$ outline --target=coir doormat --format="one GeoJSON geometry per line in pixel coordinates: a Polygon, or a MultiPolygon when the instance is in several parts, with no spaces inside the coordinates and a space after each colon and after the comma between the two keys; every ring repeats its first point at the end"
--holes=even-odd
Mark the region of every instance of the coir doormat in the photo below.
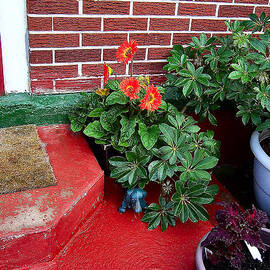
{"type": "Polygon", "coordinates": [[[45,147],[42,143],[39,137],[36,129],[34,125],[26,125],[0,129],[0,194],[11,193],[31,189],[41,188],[53,185],[56,185],[56,180],[52,168],[50,164],[48,155],[46,152],[45,147]]]}

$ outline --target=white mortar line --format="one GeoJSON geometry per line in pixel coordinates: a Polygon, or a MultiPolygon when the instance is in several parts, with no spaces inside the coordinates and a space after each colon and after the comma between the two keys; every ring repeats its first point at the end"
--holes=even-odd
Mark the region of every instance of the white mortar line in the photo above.
{"type": "Polygon", "coordinates": [[[189,24],[189,28],[187,32],[190,33],[191,31],[192,22],[192,18],[190,18],[189,24]]]}
{"type": "Polygon", "coordinates": [[[83,14],[83,1],[82,0],[78,0],[78,2],[79,14],[83,14]]]}
{"type": "Polygon", "coordinates": [[[175,7],[174,17],[175,16],[177,16],[179,4],[179,2],[176,2],[175,7]]]}
{"type": "MultiPolygon", "coordinates": [[[[55,14],[51,15],[41,14],[28,14],[29,17],[63,17],[68,18],[68,17],[72,18],[76,17],[77,18],[108,18],[112,19],[123,18],[127,18],[129,19],[134,18],[138,19],[141,18],[141,19],[150,17],[151,18],[158,18],[163,19],[172,18],[176,18],[176,16],[174,15],[133,15],[125,14],[121,15],[109,14],[103,14],[99,15],[95,14],[93,15],[89,14],[75,14],[77,15],[71,14],[55,14]]],[[[208,18],[212,18],[215,16],[206,16],[178,15],[177,18],[188,18],[192,17],[208,19],[208,18]]],[[[244,4],[246,5],[240,4],[244,7],[249,6],[254,6],[254,4],[244,4]]],[[[269,5],[257,5],[260,7],[269,7],[269,5]]],[[[237,7],[237,4],[232,5],[237,7]]],[[[222,6],[224,4],[218,3],[222,6]]],[[[235,17],[233,18],[237,18],[239,17],[235,17]]]]}
{"type": "Polygon", "coordinates": [[[55,79],[52,80],[53,86],[53,91],[56,91],[56,83],[55,79]]]}
{"type": "MultiPolygon", "coordinates": [[[[104,18],[101,18],[101,30],[103,33],[104,29],[104,18]]],[[[96,31],[95,31],[96,33],[98,32],[96,31]]]]}
{"type": "Polygon", "coordinates": [[[146,48],[145,55],[145,62],[148,58],[149,50],[149,48],[146,48]]]}
{"type": "Polygon", "coordinates": [[[215,16],[218,17],[219,7],[220,6],[219,3],[216,7],[216,11],[215,16]]]}
{"type": "Polygon", "coordinates": [[[55,64],[55,50],[52,50],[52,63],[55,64]]]}
{"type": "Polygon", "coordinates": [[[171,33],[170,44],[171,47],[173,45],[173,41],[174,33],[171,33]]]}
{"type": "MultiPolygon", "coordinates": [[[[169,30],[171,31],[165,30],[148,30],[150,31],[144,30],[130,31],[126,31],[122,30],[124,31],[114,31],[109,32],[107,31],[102,32],[84,31],[78,32],[72,31],[68,31],[62,32],[64,31],[58,32],[46,32],[42,31],[36,32],[31,31],[29,34],[34,35],[50,35],[77,34],[122,34],[126,33],[129,34],[141,34],[145,33],[154,34],[159,34],[178,33],[188,33],[193,32],[195,33],[200,31],[198,31],[192,30],[194,31],[188,30],[169,30]]],[[[200,32],[208,32],[206,33],[215,32],[225,32],[221,30],[219,31],[215,31],[211,30],[213,31],[202,31],[200,32]]],[[[191,20],[193,19],[190,19],[189,26],[189,30],[191,26],[191,20]]],[[[226,20],[233,20],[235,19],[229,18],[226,20]]]]}
{"type": "Polygon", "coordinates": [[[149,34],[150,28],[150,18],[148,18],[147,21],[147,30],[146,30],[149,34]]]}
{"type": "Polygon", "coordinates": [[[133,1],[130,1],[130,7],[129,14],[132,15],[133,15],[133,1]]]}
{"type": "Polygon", "coordinates": [[[78,73],[79,77],[82,77],[82,65],[80,62],[78,65],[78,73]]]}
{"type": "Polygon", "coordinates": [[[101,48],[101,62],[104,62],[104,58],[103,60],[104,56],[104,48],[101,48]]]}
{"type": "Polygon", "coordinates": [[[82,33],[79,33],[79,47],[82,47],[82,33]]]}
{"type": "MultiPolygon", "coordinates": [[[[31,64],[29,65],[33,67],[38,66],[65,66],[70,65],[87,64],[91,64],[95,65],[98,64],[102,64],[105,62],[98,61],[92,62],[59,62],[52,64],[45,63],[37,64],[31,64]]],[[[137,63],[158,63],[167,62],[166,59],[159,59],[157,60],[135,60],[132,62],[137,63]]],[[[118,63],[115,61],[106,61],[106,64],[113,64],[118,63]]]]}

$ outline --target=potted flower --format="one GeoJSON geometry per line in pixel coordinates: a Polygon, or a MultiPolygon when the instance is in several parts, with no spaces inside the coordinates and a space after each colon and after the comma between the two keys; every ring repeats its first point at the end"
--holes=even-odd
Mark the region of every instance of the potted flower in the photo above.
{"type": "Polygon", "coordinates": [[[217,225],[206,235],[203,238],[198,246],[196,253],[196,266],[197,270],[234,269],[270,269],[270,249],[269,251],[270,238],[269,229],[264,228],[268,219],[266,213],[260,210],[257,210],[254,206],[250,209],[243,211],[237,203],[222,203],[223,209],[217,210],[216,215],[217,225]]]}
{"type": "Polygon", "coordinates": [[[175,226],[177,217],[184,223],[189,219],[194,222],[208,219],[208,213],[202,205],[212,203],[218,190],[216,185],[211,185],[211,170],[216,166],[218,159],[218,142],[214,140],[212,131],[202,132],[193,118],[180,112],[172,105],[163,99],[164,88],[151,85],[149,78],[141,76],[137,78],[133,76],[133,57],[137,49],[137,43],[132,40],[123,43],[117,50],[117,59],[125,65],[130,64],[130,76],[121,80],[107,78],[112,75],[113,71],[108,65],[104,65],[104,87],[92,93],[85,93],[83,101],[75,108],[74,112],[70,117],[72,130],[76,132],[82,130],[85,135],[94,139],[97,144],[110,145],[120,153],[110,158],[111,172],[110,176],[123,186],[127,191],[119,211],[124,212],[127,207],[132,207],[137,213],[146,208],[144,187],[152,181],[160,185],[159,196],[159,203],[153,203],[148,206],[142,221],[148,223],[148,228],[153,229],[161,225],[161,230],[166,230],[169,225],[175,226]]]}
{"type": "Polygon", "coordinates": [[[167,75],[168,80],[164,86],[166,90],[166,98],[177,103],[181,110],[190,109],[201,116],[202,119],[208,118],[213,125],[217,124],[213,111],[221,107],[225,101],[233,105],[236,111],[236,116],[241,117],[244,125],[250,123],[256,127],[251,139],[251,149],[255,155],[254,172],[254,189],[256,198],[260,207],[270,215],[270,183],[268,180],[270,176],[270,160],[269,156],[270,152],[266,153],[269,143],[269,132],[266,130],[270,128],[270,87],[269,80],[270,70],[269,49],[270,33],[268,30],[255,35],[254,32],[263,30],[266,25],[269,24],[270,16],[266,17],[265,13],[262,13],[259,18],[256,14],[250,14],[250,20],[241,22],[237,21],[231,22],[225,22],[231,34],[218,38],[214,36],[209,38],[205,34],[201,34],[200,38],[194,37],[188,47],[185,48],[180,45],[174,46],[165,69],[169,71],[167,75]]]}

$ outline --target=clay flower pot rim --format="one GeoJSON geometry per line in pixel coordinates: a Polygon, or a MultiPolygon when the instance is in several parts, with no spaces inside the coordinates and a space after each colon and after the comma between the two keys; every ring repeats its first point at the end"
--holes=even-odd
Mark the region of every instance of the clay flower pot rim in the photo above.
{"type": "MultiPolygon", "coordinates": [[[[202,238],[197,247],[195,256],[196,270],[206,270],[205,265],[204,267],[203,256],[203,247],[201,247],[201,242],[205,240],[207,236],[210,232],[207,232],[202,238]]],[[[270,239],[270,229],[264,228],[261,229],[263,234],[268,234],[270,239]]],[[[266,244],[270,244],[270,241],[269,243],[266,244]]]]}
{"type": "Polygon", "coordinates": [[[262,141],[262,136],[264,132],[264,131],[260,134],[256,131],[254,131],[251,136],[250,142],[250,146],[253,153],[256,158],[266,169],[270,170],[270,157],[265,153],[260,144],[261,139],[262,141]]]}

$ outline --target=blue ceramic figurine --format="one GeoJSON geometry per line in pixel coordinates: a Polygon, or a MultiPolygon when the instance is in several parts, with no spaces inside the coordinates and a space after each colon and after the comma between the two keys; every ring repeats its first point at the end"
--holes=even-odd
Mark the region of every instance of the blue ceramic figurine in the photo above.
{"type": "Polygon", "coordinates": [[[138,213],[142,212],[142,210],[147,208],[147,203],[146,205],[145,199],[147,192],[142,189],[138,188],[135,188],[131,189],[127,189],[123,200],[121,205],[118,210],[119,212],[124,213],[126,210],[126,208],[131,208],[135,211],[134,212],[138,213]]]}

